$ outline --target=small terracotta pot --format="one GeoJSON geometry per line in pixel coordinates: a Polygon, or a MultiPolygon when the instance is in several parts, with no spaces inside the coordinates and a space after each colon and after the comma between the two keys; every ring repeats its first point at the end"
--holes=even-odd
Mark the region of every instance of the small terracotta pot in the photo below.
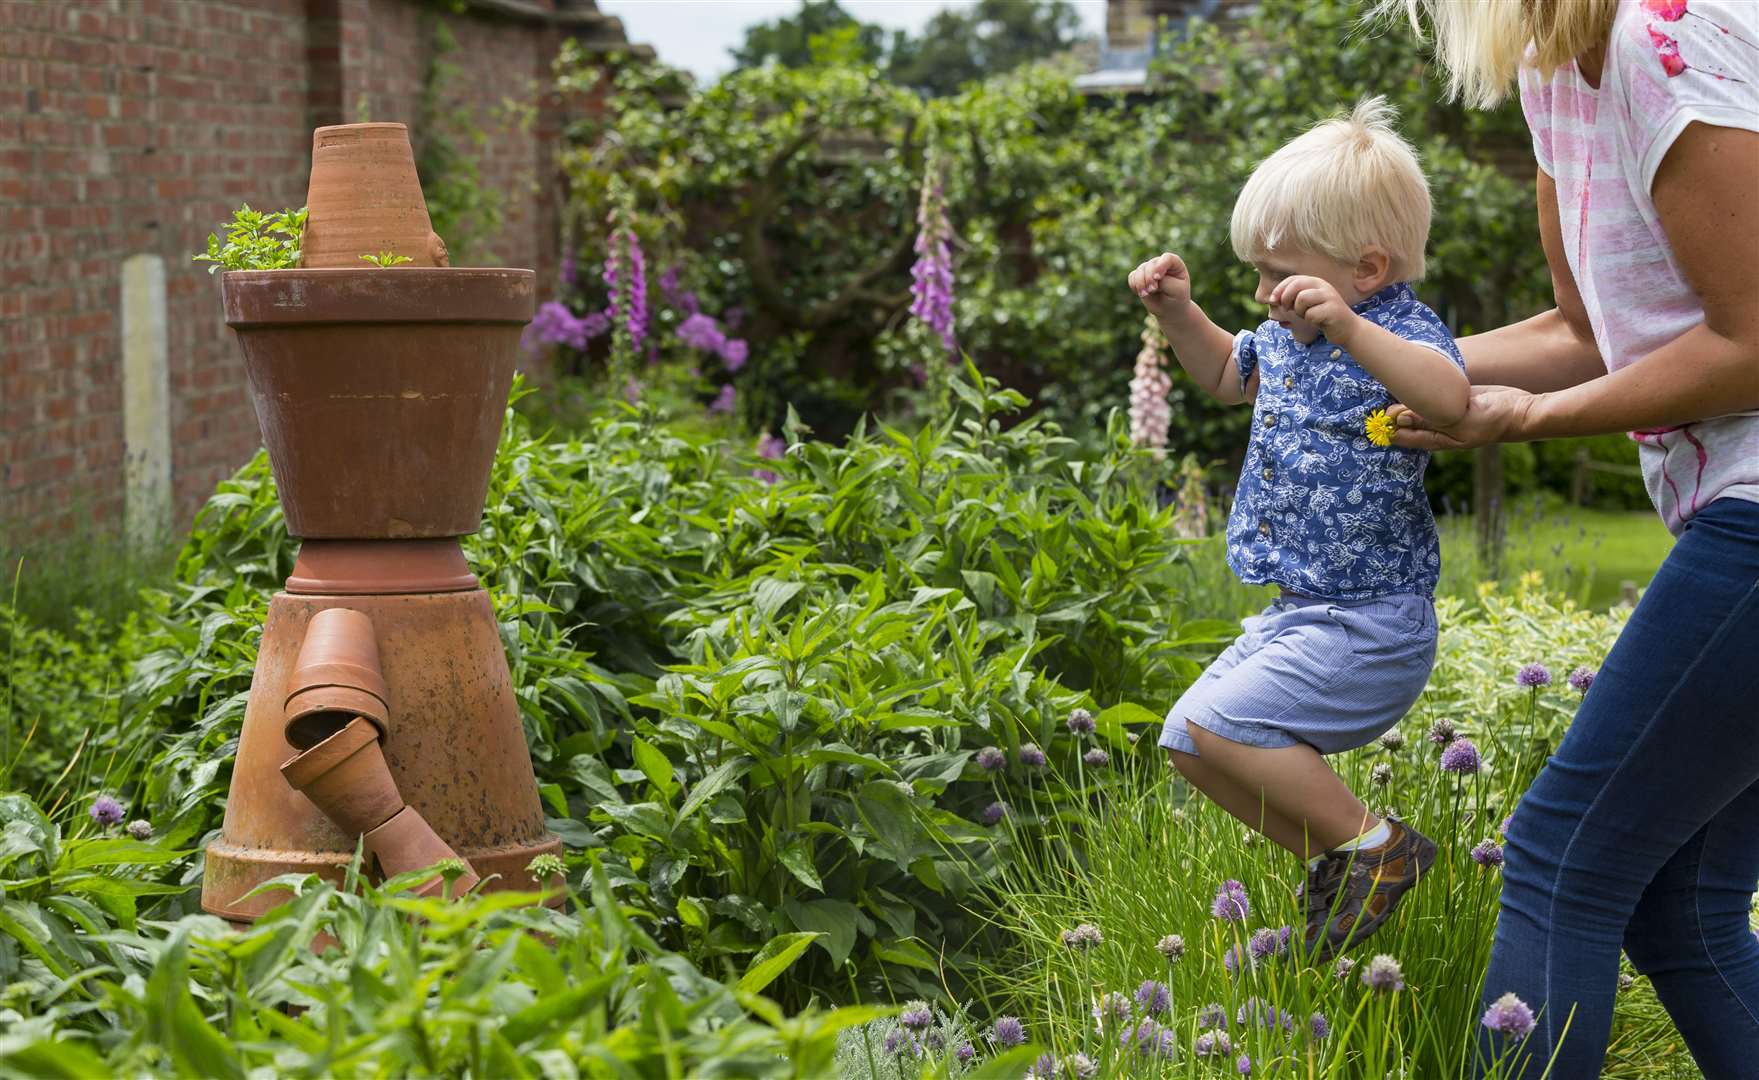
{"type": "Polygon", "coordinates": [[[302,266],[309,268],[359,268],[366,265],[360,256],[390,252],[411,259],[404,267],[449,266],[444,244],[432,229],[405,125],[398,123],[368,123],[320,127],[315,130],[307,201],[308,217],[302,245],[302,266]]]}
{"type": "Polygon", "coordinates": [[[310,749],[342,729],[357,716],[371,721],[381,739],[388,734],[388,694],[382,674],[372,620],[357,609],[327,608],[313,616],[305,631],[285,702],[285,734],[289,744],[299,750],[310,749]]]}
{"type": "MultiPolygon", "coordinates": [[[[450,894],[456,896],[465,893],[480,881],[479,875],[432,828],[414,808],[406,806],[392,818],[364,836],[364,850],[376,859],[384,879],[427,868],[447,859],[457,859],[466,866],[466,871],[452,883],[450,894]]],[[[424,896],[439,895],[445,888],[444,878],[437,875],[417,891],[424,896]]]]}
{"type": "Polygon", "coordinates": [[[367,833],[392,819],[405,805],[383,755],[378,728],[365,718],[356,718],[340,731],[281,765],[281,773],[289,785],[306,796],[347,837],[367,833]]]}

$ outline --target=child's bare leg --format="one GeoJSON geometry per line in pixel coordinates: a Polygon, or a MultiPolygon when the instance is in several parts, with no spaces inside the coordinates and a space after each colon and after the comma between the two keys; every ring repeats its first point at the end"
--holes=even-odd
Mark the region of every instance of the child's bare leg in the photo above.
{"type": "MultiPolygon", "coordinates": [[[[1242,787],[1255,807],[1262,798],[1263,806],[1296,827],[1298,838],[1302,827],[1313,851],[1331,850],[1377,827],[1381,820],[1369,812],[1316,751],[1304,745],[1273,748],[1257,747],[1236,743],[1192,724],[1188,730],[1206,766],[1242,787]]],[[[1289,849],[1300,854],[1304,848],[1297,846],[1289,849]]]]}
{"type": "Polygon", "coordinates": [[[1229,814],[1304,861],[1321,850],[1317,844],[1310,843],[1300,823],[1291,821],[1270,807],[1252,790],[1230,777],[1208,766],[1205,759],[1179,750],[1169,750],[1170,763],[1184,778],[1229,814]]]}

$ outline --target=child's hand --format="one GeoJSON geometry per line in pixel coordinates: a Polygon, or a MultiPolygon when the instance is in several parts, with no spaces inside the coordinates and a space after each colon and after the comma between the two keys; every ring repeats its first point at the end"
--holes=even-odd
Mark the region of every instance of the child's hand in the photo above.
{"type": "Polygon", "coordinates": [[[1298,275],[1283,279],[1270,294],[1269,306],[1291,312],[1298,318],[1317,328],[1331,342],[1348,348],[1348,339],[1361,320],[1332,285],[1317,277],[1298,275]]]}
{"type": "Polygon", "coordinates": [[[1129,275],[1130,288],[1141,300],[1150,313],[1158,317],[1177,313],[1190,299],[1190,282],[1188,269],[1178,255],[1168,252],[1142,263],[1129,275]]]}

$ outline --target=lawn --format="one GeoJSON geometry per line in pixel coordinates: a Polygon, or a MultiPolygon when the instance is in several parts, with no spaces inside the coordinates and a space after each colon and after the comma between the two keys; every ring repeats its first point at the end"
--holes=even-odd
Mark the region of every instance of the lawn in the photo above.
{"type": "MultiPolygon", "coordinates": [[[[1652,510],[1613,512],[1576,507],[1530,494],[1516,501],[1510,516],[1501,580],[1506,587],[1534,569],[1542,572],[1550,586],[1588,608],[1602,610],[1620,601],[1626,581],[1645,588],[1671,547],[1674,539],[1652,510]]],[[[1442,593],[1468,596],[1479,581],[1491,577],[1476,556],[1472,518],[1464,515],[1445,518],[1440,522],[1443,542],[1442,593]]]]}

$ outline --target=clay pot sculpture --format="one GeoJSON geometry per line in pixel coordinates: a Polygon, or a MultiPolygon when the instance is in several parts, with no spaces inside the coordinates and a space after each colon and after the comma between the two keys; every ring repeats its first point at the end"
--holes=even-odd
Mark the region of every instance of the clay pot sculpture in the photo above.
{"type": "Polygon", "coordinates": [[[302,244],[302,265],[307,268],[360,268],[363,256],[388,252],[411,259],[404,267],[449,266],[444,244],[432,229],[405,124],[368,123],[320,127],[315,130],[307,199],[308,221],[302,244]]]}
{"type": "Polygon", "coordinates": [[[477,530],[515,364],[520,333],[535,311],[535,274],[527,269],[364,269],[236,271],[221,275],[227,323],[237,332],[252,397],[291,534],[302,538],[395,539],[456,536],[477,530]]]}
{"type": "Polygon", "coordinates": [[[371,619],[359,611],[341,607],[325,609],[314,616],[304,635],[285,703],[287,742],[296,749],[307,750],[330,738],[357,716],[369,720],[381,739],[389,732],[387,693],[381,673],[371,619]]]}
{"type": "MultiPolygon", "coordinates": [[[[344,835],[360,835],[377,829],[406,807],[382,751],[380,730],[366,718],[355,718],[340,730],[312,748],[293,757],[281,766],[282,775],[293,789],[302,793],[330,819],[344,835]]],[[[448,850],[447,858],[456,856],[448,850]]]]}

